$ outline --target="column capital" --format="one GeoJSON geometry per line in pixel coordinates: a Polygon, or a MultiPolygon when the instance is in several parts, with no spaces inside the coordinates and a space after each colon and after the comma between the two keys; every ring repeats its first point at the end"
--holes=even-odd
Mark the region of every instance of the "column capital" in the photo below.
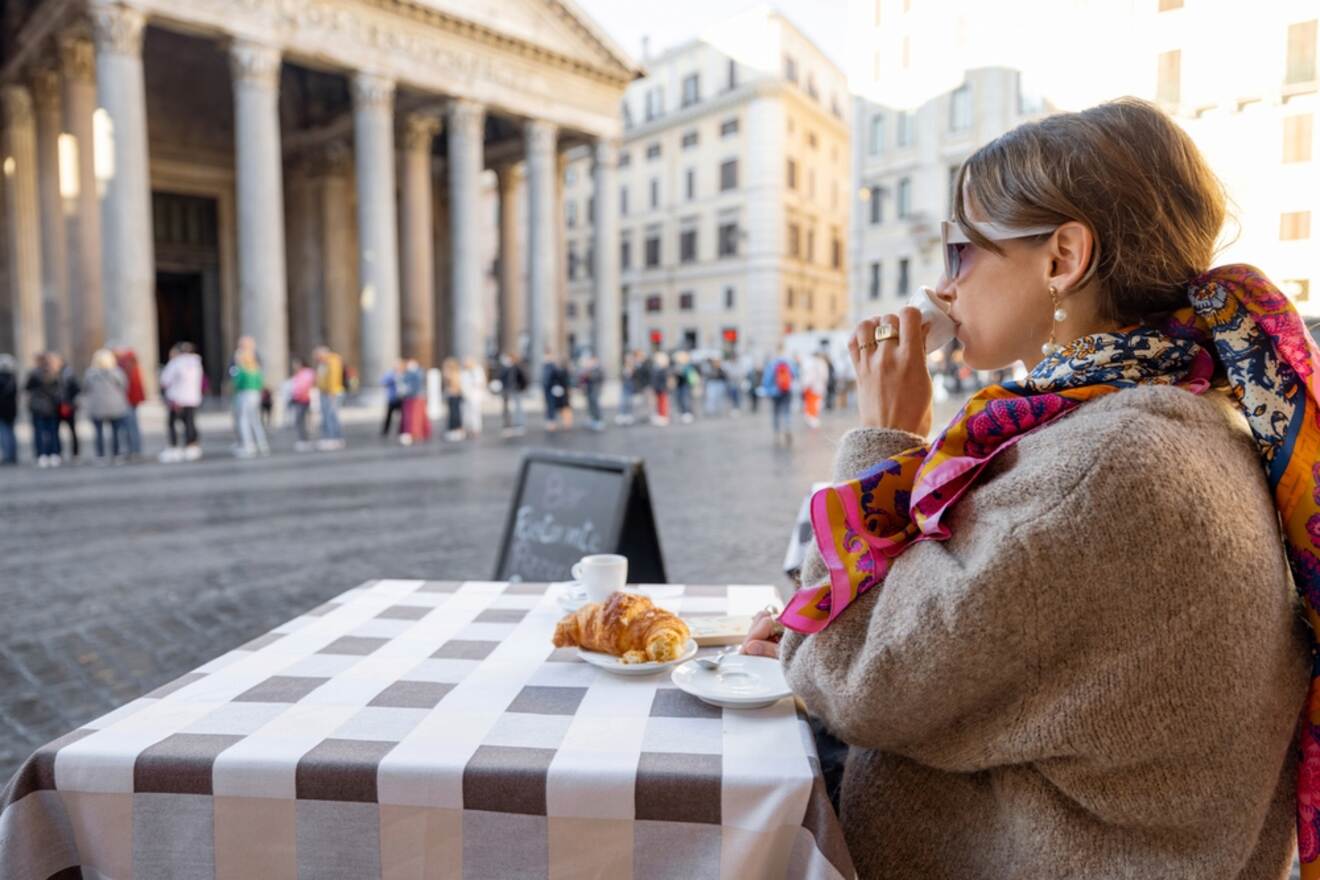
{"type": "Polygon", "coordinates": [[[121,5],[96,6],[91,11],[91,16],[94,40],[98,51],[137,57],[141,55],[143,30],[146,22],[145,16],[141,11],[121,5]]]}
{"type": "Polygon", "coordinates": [[[484,132],[485,107],[480,103],[464,99],[455,99],[449,103],[447,110],[447,118],[451,133],[478,139],[482,139],[484,132]]]}
{"type": "Polygon", "coordinates": [[[18,127],[28,125],[33,122],[33,108],[31,92],[28,87],[16,84],[7,84],[0,88],[0,108],[2,108],[5,127],[18,127]]]}
{"type": "Polygon", "coordinates": [[[526,166],[522,161],[508,162],[494,166],[498,186],[501,190],[512,187],[516,188],[524,183],[527,175],[526,166]]]}
{"type": "Polygon", "coordinates": [[[426,151],[430,150],[433,140],[441,129],[441,120],[434,115],[427,113],[410,113],[404,120],[402,132],[402,139],[405,149],[409,151],[418,150],[426,151]]]}
{"type": "Polygon", "coordinates": [[[557,137],[557,127],[554,123],[543,120],[534,119],[528,121],[525,125],[525,136],[529,153],[553,153],[556,147],[557,137]]]}
{"type": "Polygon", "coordinates": [[[375,108],[392,109],[396,83],[390,78],[364,72],[357,72],[352,79],[352,94],[355,109],[362,108],[375,108]]]}
{"type": "Polygon", "coordinates": [[[61,90],[61,78],[59,68],[53,64],[43,64],[34,70],[31,77],[33,97],[38,107],[57,107],[61,90]]]}
{"type": "Polygon", "coordinates": [[[65,79],[90,84],[94,83],[96,76],[94,43],[83,32],[71,31],[59,36],[57,40],[61,69],[65,79]]]}
{"type": "Polygon", "coordinates": [[[229,56],[231,75],[236,83],[241,82],[267,89],[277,89],[282,61],[282,54],[279,48],[248,40],[236,40],[230,44],[229,56]]]}

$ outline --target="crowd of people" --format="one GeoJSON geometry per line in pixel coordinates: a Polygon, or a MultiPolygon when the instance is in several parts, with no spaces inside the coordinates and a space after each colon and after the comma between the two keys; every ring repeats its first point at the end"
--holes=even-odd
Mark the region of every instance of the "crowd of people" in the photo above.
{"type": "MultiPolygon", "coordinates": [[[[809,430],[819,428],[823,412],[850,407],[856,382],[848,356],[832,356],[826,347],[810,353],[789,353],[782,348],[766,359],[684,351],[627,352],[620,371],[616,410],[610,418],[602,401],[607,374],[599,359],[588,351],[572,358],[545,357],[536,376],[523,357],[507,353],[487,364],[476,358],[447,358],[437,370],[427,370],[416,360],[399,360],[381,381],[386,410],[379,434],[407,446],[431,440],[433,423],[442,424],[446,442],[473,440],[481,437],[487,398],[498,397],[503,438],[527,432],[527,400],[534,395],[540,399],[545,432],[571,431],[578,409],[589,431],[643,423],[662,428],[703,418],[735,418],[767,408],[776,444],[791,445],[796,418],[809,430]]],[[[96,463],[119,464],[142,459],[142,435],[137,412],[145,398],[142,369],[132,349],[118,347],[99,350],[80,376],[56,352],[41,353],[24,376],[12,356],[0,354],[0,464],[18,463],[16,428],[21,394],[31,420],[33,459],[43,469],[80,460],[79,416],[92,424],[96,463]]],[[[339,409],[357,381],[342,356],[321,345],[306,360],[294,356],[288,376],[273,384],[252,336],[239,339],[226,373],[233,425],[232,455],[245,459],[270,455],[272,431],[289,430],[295,452],[342,449],[345,444],[339,409]],[[271,425],[277,411],[282,424],[271,425]]],[[[161,398],[166,407],[167,446],[158,456],[163,463],[191,462],[203,456],[197,416],[211,389],[202,358],[190,342],[173,345],[159,374],[161,398]]],[[[991,382],[1011,378],[1011,372],[979,373],[966,366],[957,342],[930,356],[938,396],[963,395],[991,382]]]]}

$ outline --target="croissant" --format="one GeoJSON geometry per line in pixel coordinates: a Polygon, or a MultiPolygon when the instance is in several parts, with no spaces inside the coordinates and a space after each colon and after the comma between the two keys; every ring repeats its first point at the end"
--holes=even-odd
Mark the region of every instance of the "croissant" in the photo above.
{"type": "Polygon", "coordinates": [[[603,603],[587,603],[557,623],[553,642],[556,647],[576,646],[617,656],[625,663],[667,662],[680,657],[690,636],[688,626],[673,613],[655,606],[649,598],[642,594],[615,592],[603,603]]]}

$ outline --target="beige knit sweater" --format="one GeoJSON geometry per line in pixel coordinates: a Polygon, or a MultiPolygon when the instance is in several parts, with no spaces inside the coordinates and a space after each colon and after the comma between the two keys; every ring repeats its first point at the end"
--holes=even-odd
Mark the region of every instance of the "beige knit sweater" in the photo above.
{"type": "MultiPolygon", "coordinates": [[[[1293,735],[1308,685],[1309,650],[1265,477],[1245,421],[1219,391],[1201,397],[1171,387],[1140,387],[1088,402],[1004,452],[947,516],[951,540],[916,544],[895,561],[887,578],[817,636],[785,635],[780,654],[789,681],[811,711],[851,747],[842,789],[841,813],[847,841],[862,878],[1214,878],[1286,877],[1295,851],[1293,735]]],[[[834,478],[845,479],[923,438],[899,431],[858,429],[843,437],[834,478]]],[[[813,546],[802,580],[819,584],[826,572],[813,546]]]]}

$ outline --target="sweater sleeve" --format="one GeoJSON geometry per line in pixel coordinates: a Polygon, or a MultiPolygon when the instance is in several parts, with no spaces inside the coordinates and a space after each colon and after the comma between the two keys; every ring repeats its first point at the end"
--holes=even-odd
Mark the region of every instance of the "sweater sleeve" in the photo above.
{"type": "MultiPolygon", "coordinates": [[[[1047,460],[1017,464],[997,476],[995,490],[966,495],[959,505],[975,502],[975,513],[954,511],[951,540],[919,542],[893,561],[885,581],[858,599],[829,628],[810,636],[787,632],[779,649],[787,680],[810,711],[849,744],[896,753],[948,769],[974,770],[1004,758],[996,749],[1025,725],[1037,730],[1099,726],[1118,714],[1133,715],[1132,730],[1141,731],[1160,711],[1132,712],[1171,686],[1169,670],[1180,669],[1180,701],[1208,712],[1241,697],[1219,692],[1279,676],[1276,668],[1262,676],[1263,650],[1224,645],[1281,645],[1259,608],[1260,598],[1237,584],[1287,582],[1272,509],[1252,453],[1229,447],[1217,434],[1141,412],[1124,411],[1067,434],[1074,439],[1036,452],[1047,460]],[[1115,680],[1097,692],[1086,683],[1100,673],[1115,680]]],[[[1159,739],[1153,729],[1133,740],[1159,739]]],[[[1068,747],[1056,742],[1041,750],[1068,747]]]]}

